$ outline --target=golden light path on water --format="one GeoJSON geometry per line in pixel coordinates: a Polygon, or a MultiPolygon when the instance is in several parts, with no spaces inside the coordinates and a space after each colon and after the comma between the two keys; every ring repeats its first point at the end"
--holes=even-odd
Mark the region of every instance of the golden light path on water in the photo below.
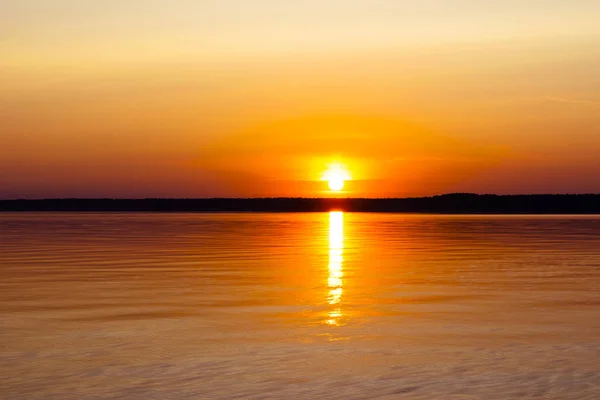
{"type": "Polygon", "coordinates": [[[343,212],[339,211],[331,211],[329,218],[329,246],[328,285],[329,289],[328,298],[328,303],[334,307],[328,314],[327,324],[332,325],[339,325],[339,319],[342,315],[340,304],[343,291],[343,258],[344,236],[343,227],[344,223],[343,216],[343,212]]]}

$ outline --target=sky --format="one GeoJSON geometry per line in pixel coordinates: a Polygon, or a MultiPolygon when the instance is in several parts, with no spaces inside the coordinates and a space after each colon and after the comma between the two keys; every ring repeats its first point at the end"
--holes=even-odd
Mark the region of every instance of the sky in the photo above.
{"type": "Polygon", "coordinates": [[[322,178],[331,165],[343,166],[349,178],[341,195],[352,197],[422,196],[453,192],[513,194],[524,193],[599,193],[600,183],[600,2],[596,0],[417,0],[177,0],[0,0],[0,198],[99,197],[195,197],[332,196],[322,178]]]}

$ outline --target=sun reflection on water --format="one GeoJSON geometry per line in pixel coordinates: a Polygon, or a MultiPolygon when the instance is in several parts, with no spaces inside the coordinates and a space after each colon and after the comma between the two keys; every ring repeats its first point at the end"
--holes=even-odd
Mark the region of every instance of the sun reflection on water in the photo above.
{"type": "Polygon", "coordinates": [[[339,211],[332,211],[329,216],[329,246],[328,285],[329,289],[327,301],[332,306],[338,306],[330,311],[328,314],[327,324],[337,326],[340,324],[339,319],[343,314],[339,307],[343,292],[343,267],[343,254],[344,236],[343,227],[344,223],[343,218],[343,212],[339,211]]]}

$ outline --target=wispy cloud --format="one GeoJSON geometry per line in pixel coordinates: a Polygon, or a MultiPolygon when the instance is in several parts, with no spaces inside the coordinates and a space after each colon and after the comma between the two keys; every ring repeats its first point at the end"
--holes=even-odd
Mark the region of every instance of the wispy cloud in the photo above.
{"type": "Polygon", "coordinates": [[[585,100],[577,99],[572,99],[556,97],[545,97],[546,100],[558,102],[574,103],[589,104],[596,105],[600,105],[600,101],[585,100]]]}

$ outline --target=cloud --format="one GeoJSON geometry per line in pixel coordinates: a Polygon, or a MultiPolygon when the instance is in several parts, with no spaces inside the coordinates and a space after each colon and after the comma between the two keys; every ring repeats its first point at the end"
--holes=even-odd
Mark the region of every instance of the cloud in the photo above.
{"type": "Polygon", "coordinates": [[[600,101],[585,100],[575,99],[571,99],[556,97],[545,97],[546,100],[557,102],[574,103],[589,104],[596,105],[600,105],[600,101]]]}

